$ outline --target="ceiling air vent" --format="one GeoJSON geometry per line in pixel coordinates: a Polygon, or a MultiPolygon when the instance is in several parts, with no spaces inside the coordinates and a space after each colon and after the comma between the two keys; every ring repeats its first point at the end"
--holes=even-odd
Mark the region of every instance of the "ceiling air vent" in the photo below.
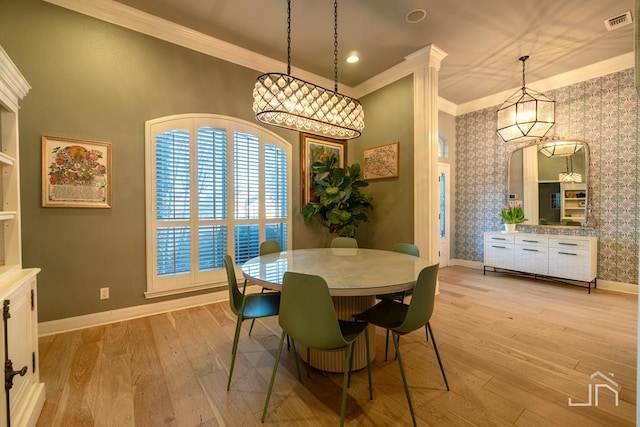
{"type": "Polygon", "coordinates": [[[631,24],[632,22],[631,12],[627,11],[626,13],[609,18],[604,21],[605,26],[608,32],[624,26],[631,24]]]}

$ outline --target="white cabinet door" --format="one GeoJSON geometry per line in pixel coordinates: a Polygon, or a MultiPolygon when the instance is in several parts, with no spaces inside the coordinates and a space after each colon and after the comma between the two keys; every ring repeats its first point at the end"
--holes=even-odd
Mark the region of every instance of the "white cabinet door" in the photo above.
{"type": "Polygon", "coordinates": [[[588,282],[592,280],[589,276],[589,252],[581,250],[558,248],[550,248],[549,259],[549,275],[561,278],[588,282]]]}
{"type": "Polygon", "coordinates": [[[519,235],[515,237],[514,266],[515,270],[533,274],[548,275],[548,238],[532,235],[519,235]]]}
{"type": "Polygon", "coordinates": [[[548,248],[540,246],[515,245],[514,258],[514,270],[520,271],[533,274],[546,275],[548,274],[548,248]]]}
{"type": "Polygon", "coordinates": [[[513,235],[496,233],[496,234],[485,234],[484,259],[484,265],[487,266],[512,270],[514,267],[514,252],[513,235]]]}
{"type": "MultiPolygon", "coordinates": [[[[3,308],[7,307],[9,316],[7,320],[7,347],[8,357],[11,361],[13,371],[19,371],[26,366],[26,375],[14,375],[13,380],[13,385],[9,392],[10,402],[11,425],[20,426],[35,426],[41,409],[44,403],[44,384],[39,382],[38,350],[36,296],[36,276],[40,269],[26,269],[13,274],[3,276],[0,282],[0,302],[3,308]]],[[[4,328],[0,326],[0,353],[4,356],[4,328]]],[[[6,413],[2,413],[2,421],[6,417],[6,413]]],[[[3,406],[3,412],[7,409],[3,406]]]]}

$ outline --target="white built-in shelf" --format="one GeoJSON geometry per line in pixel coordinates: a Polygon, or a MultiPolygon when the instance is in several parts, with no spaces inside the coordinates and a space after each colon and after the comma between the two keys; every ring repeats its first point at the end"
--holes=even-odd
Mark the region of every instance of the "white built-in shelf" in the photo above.
{"type": "Polygon", "coordinates": [[[17,211],[0,211],[0,221],[7,220],[15,219],[17,213],[15,212],[17,211]]]}
{"type": "Polygon", "coordinates": [[[11,165],[13,165],[15,161],[16,160],[12,157],[0,152],[0,164],[11,165]]]}

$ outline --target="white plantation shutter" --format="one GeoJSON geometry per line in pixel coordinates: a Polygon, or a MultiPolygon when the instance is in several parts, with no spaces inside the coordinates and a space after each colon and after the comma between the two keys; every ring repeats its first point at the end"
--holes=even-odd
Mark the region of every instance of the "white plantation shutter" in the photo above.
{"type": "Polygon", "coordinates": [[[227,252],[228,238],[227,240],[228,227],[225,221],[228,219],[227,150],[227,135],[225,129],[218,129],[208,126],[200,126],[198,130],[198,163],[197,187],[198,201],[198,216],[200,223],[198,230],[198,271],[207,271],[224,268],[223,259],[227,252]]]}
{"type": "Polygon", "coordinates": [[[289,201],[286,195],[288,191],[287,173],[288,163],[288,157],[286,152],[275,145],[271,144],[265,144],[264,154],[265,200],[265,219],[269,221],[266,225],[266,240],[274,240],[279,242],[280,246],[283,251],[287,251],[287,222],[289,201]]]}
{"type": "Polygon", "coordinates": [[[190,186],[189,165],[190,151],[189,134],[182,130],[175,130],[156,135],[156,175],[157,197],[156,218],[158,222],[157,244],[157,276],[163,276],[190,272],[190,230],[188,226],[190,217],[190,186]]]}
{"type": "Polygon", "coordinates": [[[151,297],[206,288],[226,280],[223,261],[224,254],[232,254],[238,266],[258,254],[260,242],[267,239],[278,241],[284,250],[289,247],[291,219],[290,205],[291,147],[286,141],[252,123],[223,116],[209,115],[181,115],[147,121],[147,259],[148,273],[147,296],[151,297]]]}

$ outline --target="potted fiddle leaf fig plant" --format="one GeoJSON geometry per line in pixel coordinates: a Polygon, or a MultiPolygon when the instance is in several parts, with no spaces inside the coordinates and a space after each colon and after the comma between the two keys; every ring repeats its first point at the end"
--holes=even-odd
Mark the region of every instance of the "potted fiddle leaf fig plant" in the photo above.
{"type": "Polygon", "coordinates": [[[314,222],[326,227],[331,234],[343,237],[355,237],[356,230],[364,222],[368,222],[367,212],[373,209],[372,196],[361,192],[360,189],[370,184],[363,180],[360,165],[356,163],[346,167],[339,167],[337,156],[326,156],[311,165],[312,177],[312,187],[316,200],[308,203],[303,208],[302,213],[306,222],[314,222]]]}

